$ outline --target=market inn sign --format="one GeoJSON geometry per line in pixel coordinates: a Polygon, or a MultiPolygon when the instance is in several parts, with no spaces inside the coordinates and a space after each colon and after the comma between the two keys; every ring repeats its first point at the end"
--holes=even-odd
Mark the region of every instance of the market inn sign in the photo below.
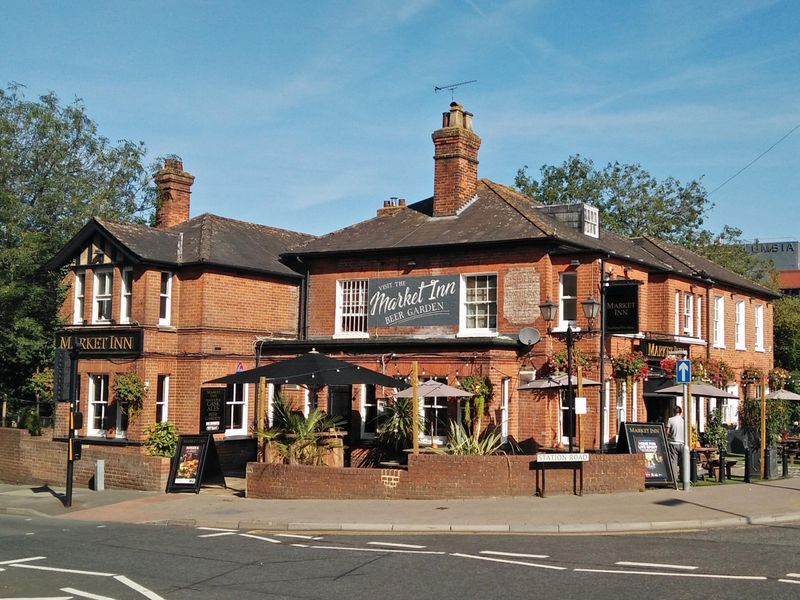
{"type": "Polygon", "coordinates": [[[459,314],[459,275],[440,275],[437,276],[370,279],[368,287],[368,327],[432,326],[458,324],[459,314]]]}
{"type": "Polygon", "coordinates": [[[607,283],[604,291],[605,315],[605,332],[611,334],[632,334],[639,333],[639,286],[641,282],[634,280],[615,280],[607,283]]]}
{"type": "Polygon", "coordinates": [[[114,329],[98,330],[93,329],[89,331],[72,332],[68,331],[59,332],[56,337],[56,349],[72,350],[73,344],[73,338],[77,341],[78,349],[81,357],[96,356],[138,356],[142,354],[143,348],[143,329],[132,329],[118,330],[114,329]]]}

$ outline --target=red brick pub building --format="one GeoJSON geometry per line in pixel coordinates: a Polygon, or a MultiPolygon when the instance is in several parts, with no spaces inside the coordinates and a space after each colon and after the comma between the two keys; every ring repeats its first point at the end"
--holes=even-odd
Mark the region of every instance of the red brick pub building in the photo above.
{"type": "MultiPolygon", "coordinates": [[[[210,215],[189,218],[190,187],[194,178],[172,159],[156,176],[161,202],[155,228],[91,220],[51,263],[50,268],[67,267],[70,290],[63,311],[67,334],[112,338],[119,333],[137,337],[136,353],[122,354],[100,348],[80,363],[80,409],[86,415],[81,437],[119,450],[141,443],[145,426],[160,420],[174,420],[182,433],[196,433],[200,426],[199,400],[210,379],[314,349],[391,375],[407,376],[417,361],[421,378],[435,378],[457,387],[468,374],[487,378],[493,388],[484,423],[528,451],[567,444],[570,424],[563,391],[517,389],[548,371],[563,355],[566,326],[578,332],[574,353],[586,377],[602,384],[584,388],[588,411],[583,423],[583,445],[594,450],[613,446],[620,422],[662,421],[679,398],[656,393],[670,378],[661,359],[682,352],[711,366],[724,362],[733,371],[720,384],[744,397],[743,371],[772,369],[772,318],[775,293],[687,250],[656,239],[623,237],[600,227],[598,209],[586,204],[541,206],[507,186],[477,177],[480,139],[473,130],[472,115],[453,102],[434,136],[434,195],[417,203],[387,200],[374,217],[320,238],[210,215]],[[597,335],[602,315],[589,324],[580,307],[583,300],[600,298],[602,282],[636,281],[639,303],[637,330],[633,333],[597,335]],[[116,374],[133,370],[147,383],[147,398],[142,412],[131,425],[115,407],[108,390],[116,374]],[[641,351],[649,367],[647,378],[626,377],[611,359],[641,351]],[[548,300],[557,306],[557,317],[548,325],[539,307],[548,300]],[[538,343],[530,343],[531,328],[542,334],[538,343]]],[[[305,391],[243,385],[226,390],[225,431],[214,436],[229,468],[254,457],[253,424],[270,419],[272,399],[279,390],[307,412],[314,405],[346,420],[353,467],[372,440],[381,409],[393,390],[363,386],[332,388],[311,399],[305,391]]],[[[422,399],[422,444],[444,443],[447,422],[464,417],[458,399],[422,399]]],[[[717,400],[700,402],[694,416],[702,432],[707,412],[717,400]]],[[[723,403],[727,421],[737,421],[737,400],[723,403]]],[[[65,407],[60,405],[58,433],[64,434],[65,407]]]]}

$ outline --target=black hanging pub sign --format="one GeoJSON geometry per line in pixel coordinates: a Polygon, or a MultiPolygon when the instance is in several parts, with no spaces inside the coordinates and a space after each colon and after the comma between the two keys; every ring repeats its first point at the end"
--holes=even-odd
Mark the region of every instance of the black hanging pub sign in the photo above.
{"type": "Polygon", "coordinates": [[[609,334],[632,334],[639,333],[639,287],[642,282],[630,280],[617,280],[606,283],[604,294],[605,332],[609,334]]]}

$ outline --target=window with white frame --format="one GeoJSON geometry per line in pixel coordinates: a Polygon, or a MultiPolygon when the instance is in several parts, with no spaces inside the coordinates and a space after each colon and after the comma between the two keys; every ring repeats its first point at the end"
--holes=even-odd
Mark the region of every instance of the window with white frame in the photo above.
{"type": "Polygon", "coordinates": [[[683,319],[683,334],[692,338],[693,334],[694,317],[693,313],[694,299],[692,294],[684,294],[683,319]]]}
{"type": "Polygon", "coordinates": [[[674,317],[674,332],[676,336],[681,334],[680,320],[681,316],[680,305],[680,299],[681,295],[680,291],[675,291],[674,317]]]}
{"type": "Polygon", "coordinates": [[[111,269],[97,269],[94,274],[94,284],[93,323],[106,323],[110,322],[112,314],[112,303],[113,273],[111,269]]]}
{"type": "Polygon", "coordinates": [[[735,305],[735,348],[738,350],[746,350],[745,333],[745,313],[746,307],[744,301],[737,301],[735,305]]]}
{"type": "Polygon", "coordinates": [[[226,421],[225,436],[232,436],[247,435],[247,422],[248,384],[234,384],[228,386],[226,397],[226,421]]]}
{"type": "Polygon", "coordinates": [[[497,276],[493,274],[471,275],[462,277],[463,303],[463,309],[462,332],[485,333],[495,333],[497,329],[497,276]]]}
{"type": "Polygon", "coordinates": [[[713,320],[714,324],[713,335],[713,345],[717,348],[725,348],[725,320],[724,311],[725,305],[723,296],[717,295],[714,299],[714,313],[713,320]]]}
{"type": "Polygon", "coordinates": [[[164,422],[169,420],[169,385],[170,379],[169,375],[158,375],[157,382],[156,407],[156,422],[164,422]]]}
{"type": "Polygon", "coordinates": [[[509,433],[509,410],[510,388],[510,378],[503,378],[501,385],[501,438],[504,443],[507,441],[509,433]]]}
{"type": "Polygon", "coordinates": [[[374,438],[381,421],[381,417],[383,410],[383,400],[376,397],[376,385],[362,385],[362,404],[361,408],[362,428],[362,437],[366,439],[370,439],[374,438]]]}
{"type": "Polygon", "coordinates": [[[584,234],[595,238],[599,238],[599,210],[595,207],[584,205],[583,210],[584,229],[583,232],[584,234]]]}
{"type": "Polygon", "coordinates": [[[161,271],[160,286],[159,325],[168,326],[171,324],[171,304],[172,282],[172,272],[161,271]]]}
{"type": "MultiPolygon", "coordinates": [[[[448,418],[447,397],[424,397],[420,407],[423,424],[423,430],[421,433],[421,439],[426,443],[430,443],[445,444],[448,428],[448,418]]],[[[443,383],[447,383],[447,377],[430,377],[426,379],[443,383]]]]}
{"type": "Polygon", "coordinates": [[[559,306],[560,328],[567,328],[568,324],[574,326],[577,320],[577,272],[565,272],[560,274],[560,302],[559,306]]]}
{"type": "Polygon", "coordinates": [[[762,352],[764,351],[764,306],[760,304],[755,306],[754,320],[755,328],[755,350],[762,352]]]}
{"type": "Polygon", "coordinates": [[[131,322],[132,298],[133,272],[132,268],[128,267],[122,270],[120,308],[120,323],[127,324],[131,322]]]}
{"type": "Polygon", "coordinates": [[[702,323],[702,297],[698,296],[696,299],[697,310],[696,319],[697,326],[696,327],[696,337],[700,338],[704,338],[702,323]]]}
{"type": "Polygon", "coordinates": [[[74,283],[74,300],[73,323],[76,324],[82,324],[84,320],[85,310],[85,271],[75,272],[74,283]]]}
{"type": "Polygon", "coordinates": [[[108,374],[90,374],[89,379],[88,399],[87,436],[104,436],[108,427],[107,419],[108,405],[108,388],[109,378],[108,374]]]}
{"type": "Polygon", "coordinates": [[[368,279],[354,279],[337,281],[336,315],[335,334],[338,337],[366,337],[368,333],[367,323],[368,301],[368,279]]]}
{"type": "Polygon", "coordinates": [[[627,398],[627,382],[624,380],[617,380],[616,385],[616,408],[617,424],[622,423],[627,421],[626,396],[627,398]]]}

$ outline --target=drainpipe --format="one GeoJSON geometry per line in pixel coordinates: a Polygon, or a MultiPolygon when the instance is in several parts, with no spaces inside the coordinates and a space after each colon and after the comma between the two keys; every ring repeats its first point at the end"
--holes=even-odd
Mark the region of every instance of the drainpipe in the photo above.
{"type": "MultiPolygon", "coordinates": [[[[306,263],[305,268],[305,274],[301,284],[300,305],[299,307],[300,321],[298,329],[298,338],[301,340],[308,340],[308,316],[309,312],[308,301],[308,291],[309,267],[306,263]]],[[[298,257],[297,260],[304,264],[302,259],[298,257]]]]}
{"type": "Polygon", "coordinates": [[[605,261],[602,257],[600,260],[600,295],[601,311],[600,316],[601,320],[600,327],[600,358],[599,365],[600,393],[600,404],[599,427],[600,436],[599,445],[599,452],[604,453],[604,443],[605,433],[604,420],[606,412],[606,388],[604,376],[605,360],[605,339],[606,315],[605,311],[606,307],[605,296],[606,291],[605,284],[605,261]]]}

